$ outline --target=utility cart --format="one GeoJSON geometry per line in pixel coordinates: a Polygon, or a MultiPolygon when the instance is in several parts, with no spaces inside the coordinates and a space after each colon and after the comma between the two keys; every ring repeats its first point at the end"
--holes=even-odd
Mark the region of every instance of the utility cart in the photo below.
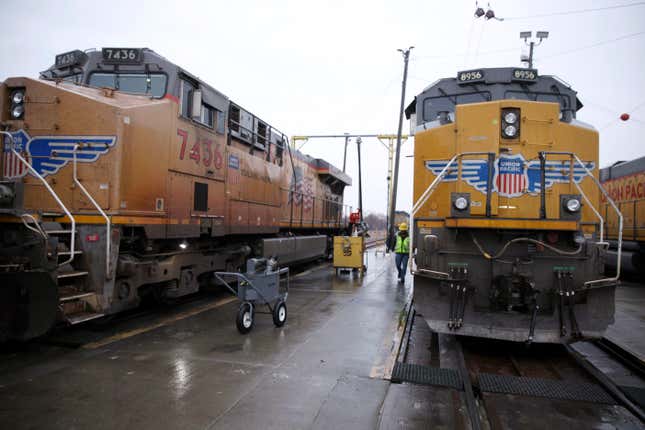
{"type": "Polygon", "coordinates": [[[255,309],[257,305],[266,305],[273,317],[274,326],[281,327],[286,322],[287,314],[286,302],[289,288],[289,268],[278,268],[275,259],[253,258],[247,261],[246,273],[230,272],[214,272],[214,277],[240,299],[241,303],[237,314],[236,323],[239,332],[243,334],[250,332],[254,325],[255,309]],[[230,285],[231,280],[236,280],[236,285],[230,285]]]}
{"type": "Polygon", "coordinates": [[[365,264],[364,254],[365,252],[365,239],[361,236],[335,236],[333,244],[333,266],[336,270],[336,274],[343,270],[357,270],[362,277],[367,268],[365,264]]]}

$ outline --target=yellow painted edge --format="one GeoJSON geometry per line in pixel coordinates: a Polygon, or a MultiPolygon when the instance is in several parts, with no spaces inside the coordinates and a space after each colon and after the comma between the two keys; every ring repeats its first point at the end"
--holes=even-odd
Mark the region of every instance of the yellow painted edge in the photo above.
{"type": "Polygon", "coordinates": [[[578,230],[578,221],[556,220],[537,220],[503,219],[486,219],[464,218],[446,218],[445,223],[446,227],[492,228],[513,229],[559,230],[578,230]]]}
{"type": "Polygon", "coordinates": [[[441,227],[445,226],[443,221],[420,221],[418,222],[417,223],[417,227],[422,228],[441,227]]]}

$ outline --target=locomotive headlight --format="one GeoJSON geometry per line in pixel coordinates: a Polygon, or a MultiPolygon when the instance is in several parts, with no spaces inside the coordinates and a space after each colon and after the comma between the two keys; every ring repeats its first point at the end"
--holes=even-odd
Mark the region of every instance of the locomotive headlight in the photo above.
{"type": "Polygon", "coordinates": [[[512,138],[516,136],[517,132],[517,128],[513,125],[509,125],[505,127],[504,132],[507,137],[512,138]]]}
{"type": "Polygon", "coordinates": [[[573,199],[569,199],[566,203],[566,208],[568,212],[574,213],[579,211],[581,207],[581,204],[579,200],[575,198],[571,198],[573,199]]]}
{"type": "Polygon", "coordinates": [[[462,197],[459,197],[455,199],[454,204],[455,208],[459,210],[463,210],[467,208],[468,206],[468,201],[466,198],[462,197]]]}
{"type": "Polygon", "coordinates": [[[11,90],[9,99],[10,107],[9,112],[11,119],[16,120],[22,119],[24,115],[25,111],[24,105],[25,101],[25,88],[14,88],[9,90],[11,90]]]}
{"type": "Polygon", "coordinates": [[[24,113],[24,107],[21,103],[20,105],[13,106],[11,110],[11,114],[14,119],[18,119],[22,117],[24,113]]]}
{"type": "Polygon", "coordinates": [[[509,112],[505,114],[504,119],[506,123],[510,124],[514,124],[517,120],[517,114],[514,112],[509,112]]]}
{"type": "Polygon", "coordinates": [[[16,104],[20,104],[24,102],[25,96],[24,90],[15,90],[11,96],[11,101],[16,104]]]}
{"type": "Polygon", "coordinates": [[[501,109],[500,116],[500,125],[501,137],[505,139],[518,139],[520,136],[520,119],[521,117],[519,108],[509,108],[511,107],[501,109]]]}

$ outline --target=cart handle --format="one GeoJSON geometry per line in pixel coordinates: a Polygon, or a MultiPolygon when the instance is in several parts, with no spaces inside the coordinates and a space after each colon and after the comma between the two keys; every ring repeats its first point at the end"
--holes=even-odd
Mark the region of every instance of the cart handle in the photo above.
{"type": "MultiPolygon", "coordinates": [[[[213,272],[214,276],[228,288],[233,294],[238,295],[237,291],[232,288],[228,283],[221,278],[221,276],[232,276],[247,282],[250,287],[256,292],[265,303],[270,303],[260,291],[256,289],[252,282],[244,274],[237,272],[213,272]]],[[[279,276],[285,273],[289,273],[289,268],[282,268],[277,271],[279,276]]],[[[287,281],[287,294],[289,286],[287,281]]]]}

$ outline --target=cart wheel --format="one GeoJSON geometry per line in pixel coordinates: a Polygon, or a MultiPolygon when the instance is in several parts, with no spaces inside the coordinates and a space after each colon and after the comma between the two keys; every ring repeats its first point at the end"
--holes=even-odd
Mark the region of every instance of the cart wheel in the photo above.
{"type": "Polygon", "coordinates": [[[236,323],[238,331],[242,334],[246,334],[250,332],[253,326],[254,322],[254,318],[252,310],[251,304],[245,301],[240,307],[237,314],[236,323]]]}
{"type": "Polygon", "coordinates": [[[273,313],[273,322],[276,327],[282,327],[286,321],[287,317],[287,309],[286,304],[283,300],[279,300],[274,308],[273,313]]]}

